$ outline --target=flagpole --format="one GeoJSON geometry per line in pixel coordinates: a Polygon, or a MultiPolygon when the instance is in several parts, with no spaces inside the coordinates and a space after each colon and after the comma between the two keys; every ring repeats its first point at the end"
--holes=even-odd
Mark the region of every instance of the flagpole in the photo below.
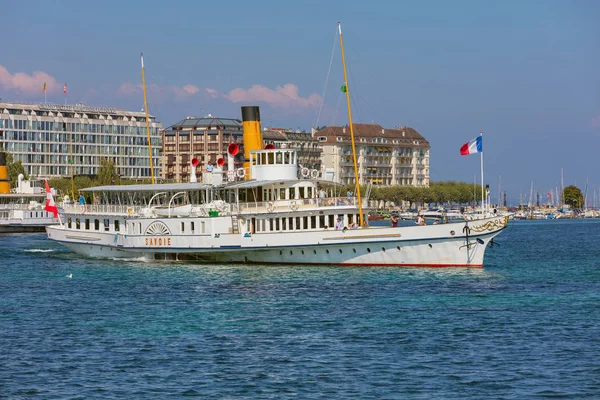
{"type": "MultiPolygon", "coordinates": [[[[480,154],[481,172],[481,183],[482,203],[482,219],[484,215],[484,175],[483,156],[483,148],[480,154]]],[[[480,131],[481,140],[484,132],[480,131]]]]}

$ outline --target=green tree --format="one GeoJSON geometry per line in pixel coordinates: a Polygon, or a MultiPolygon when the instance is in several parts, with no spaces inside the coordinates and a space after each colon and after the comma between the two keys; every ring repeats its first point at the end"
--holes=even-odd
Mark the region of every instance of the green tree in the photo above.
{"type": "Polygon", "coordinates": [[[567,204],[573,208],[582,208],[584,201],[582,192],[577,186],[571,185],[564,188],[563,195],[564,203],[567,204]]]}
{"type": "Polygon", "coordinates": [[[11,153],[5,152],[6,156],[6,161],[8,177],[9,178],[11,189],[17,187],[18,175],[23,173],[24,179],[30,179],[24,168],[21,161],[15,162],[13,157],[11,153]]]}
{"type": "Polygon", "coordinates": [[[102,158],[99,172],[96,181],[97,185],[116,185],[120,184],[120,178],[116,171],[114,161],[108,158],[102,158]]]}

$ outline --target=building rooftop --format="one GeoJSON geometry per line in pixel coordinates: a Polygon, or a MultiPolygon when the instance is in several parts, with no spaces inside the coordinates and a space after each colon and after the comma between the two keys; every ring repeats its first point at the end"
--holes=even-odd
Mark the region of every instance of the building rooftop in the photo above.
{"type": "MultiPolygon", "coordinates": [[[[59,117],[80,118],[99,119],[131,119],[132,117],[138,120],[145,120],[145,111],[127,111],[114,108],[88,106],[83,104],[67,105],[48,103],[28,103],[6,102],[0,102],[0,114],[23,115],[50,116],[59,117]]],[[[152,115],[148,115],[151,120],[156,118],[152,115]]]]}
{"type": "Polygon", "coordinates": [[[166,130],[179,130],[202,129],[217,129],[242,130],[242,121],[238,119],[224,118],[220,118],[209,116],[200,118],[194,117],[188,117],[166,128],[166,130]]]}
{"type": "MultiPolygon", "coordinates": [[[[377,124],[354,124],[354,133],[357,144],[361,142],[361,138],[366,140],[367,143],[383,143],[380,141],[375,142],[374,139],[381,139],[386,140],[385,144],[393,144],[409,146],[413,146],[429,148],[430,146],[428,141],[414,129],[409,127],[403,127],[391,129],[387,129],[377,124]]],[[[339,143],[338,137],[344,138],[344,141],[350,141],[350,131],[349,126],[331,126],[316,132],[314,136],[322,143],[339,143]]]]}

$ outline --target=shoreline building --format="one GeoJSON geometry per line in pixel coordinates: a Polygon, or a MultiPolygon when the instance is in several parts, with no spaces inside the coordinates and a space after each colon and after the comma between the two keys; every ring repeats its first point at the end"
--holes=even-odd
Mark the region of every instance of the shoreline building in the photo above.
{"type": "MultiPolygon", "coordinates": [[[[71,105],[60,105],[48,103],[33,104],[0,102],[0,147],[12,154],[15,162],[20,161],[29,175],[36,177],[68,177],[72,175],[98,175],[102,158],[108,158],[114,161],[118,175],[124,178],[143,179],[151,176],[145,113],[126,111],[102,107],[89,107],[81,104],[71,105]]],[[[159,158],[162,124],[156,121],[154,116],[149,115],[152,147],[154,174],[158,176],[160,171],[159,158]]]]}
{"type": "MultiPolygon", "coordinates": [[[[407,127],[400,127],[392,129],[385,129],[376,124],[354,124],[354,133],[360,184],[369,184],[386,186],[395,185],[428,187],[430,179],[430,146],[428,141],[414,129],[407,127]]],[[[319,142],[323,149],[322,158],[322,166],[324,171],[332,171],[334,181],[343,184],[355,184],[355,179],[350,131],[349,126],[331,126],[315,132],[314,136],[319,142]]]]}
{"type": "MultiPolygon", "coordinates": [[[[234,158],[236,169],[243,166],[243,128],[242,121],[238,119],[220,118],[212,117],[210,114],[204,118],[188,117],[170,126],[162,131],[163,144],[161,160],[162,162],[161,177],[165,180],[177,182],[187,182],[190,176],[191,160],[196,157],[199,162],[197,168],[206,168],[209,163],[215,165],[219,158],[223,158],[227,164],[227,149],[230,143],[239,143],[241,155],[234,158]]],[[[196,175],[201,176],[198,170],[196,175]]]]}

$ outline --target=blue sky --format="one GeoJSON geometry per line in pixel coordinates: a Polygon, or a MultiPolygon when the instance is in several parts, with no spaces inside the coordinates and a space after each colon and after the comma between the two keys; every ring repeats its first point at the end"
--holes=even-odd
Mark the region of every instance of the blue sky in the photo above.
{"type": "Polygon", "coordinates": [[[485,176],[496,198],[500,177],[510,203],[518,203],[521,191],[525,200],[532,184],[544,194],[560,185],[560,172],[563,168],[565,184],[577,184],[583,191],[587,179],[590,203],[595,192],[600,206],[600,23],[600,1],[371,1],[243,1],[212,2],[178,1],[110,2],[59,1],[5,2],[0,17],[0,34],[5,38],[0,64],[0,97],[4,100],[43,102],[42,83],[48,81],[48,101],[63,103],[63,83],[68,85],[68,101],[136,110],[142,108],[139,53],[144,51],[150,110],[166,127],[190,114],[240,118],[240,105],[259,104],[264,125],[308,129],[315,124],[322,95],[325,100],[318,125],[344,124],[348,121],[339,88],[343,81],[339,46],[336,42],[329,84],[324,87],[338,20],[342,22],[355,122],[376,123],[388,128],[401,124],[415,128],[431,142],[431,180],[472,181],[479,172],[479,156],[459,156],[459,146],[484,131],[485,176]]]}

